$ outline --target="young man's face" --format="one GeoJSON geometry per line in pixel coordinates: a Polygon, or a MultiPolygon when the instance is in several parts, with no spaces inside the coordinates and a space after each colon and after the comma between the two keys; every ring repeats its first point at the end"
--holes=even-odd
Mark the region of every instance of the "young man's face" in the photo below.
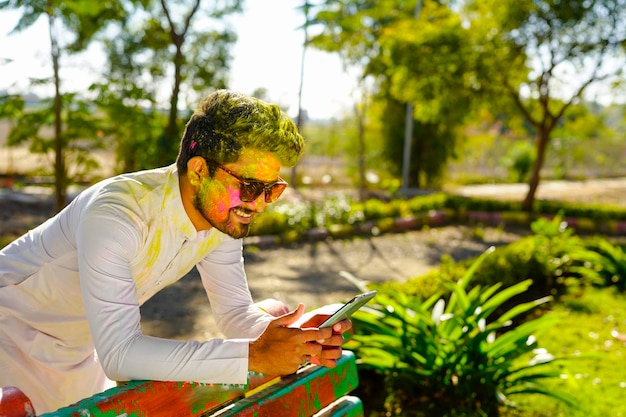
{"type": "Polygon", "coordinates": [[[247,235],[250,223],[254,215],[263,211],[267,204],[265,190],[249,202],[241,200],[251,200],[249,191],[247,196],[241,191],[243,186],[240,180],[258,181],[269,184],[276,183],[279,179],[280,164],[272,153],[255,149],[246,149],[237,162],[224,164],[221,168],[217,167],[214,176],[204,178],[193,200],[194,207],[210,225],[234,238],[241,238],[247,235]]]}

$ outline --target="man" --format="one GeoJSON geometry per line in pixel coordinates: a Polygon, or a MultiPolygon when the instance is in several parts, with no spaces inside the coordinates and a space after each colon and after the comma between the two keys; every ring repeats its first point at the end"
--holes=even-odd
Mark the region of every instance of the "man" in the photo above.
{"type": "Polygon", "coordinates": [[[303,305],[277,318],[259,308],[251,299],[243,266],[242,241],[254,216],[279,197],[287,184],[278,176],[281,166],[293,167],[302,154],[303,140],[292,121],[276,106],[222,89],[208,96],[187,123],[176,165],[114,177],[96,184],[78,195],[64,210],[0,251],[0,386],[17,386],[32,400],[37,413],[49,412],[103,390],[108,378],[118,381],[136,379],[200,381],[210,383],[246,383],[248,371],[280,375],[291,373],[308,360],[332,367],[341,354],[342,334],[352,326],[347,319],[330,329],[288,327],[303,315],[303,305]],[[140,328],[140,306],[158,291],[186,275],[195,265],[198,269],[218,326],[227,338],[204,341],[174,341],[142,335],[140,328]]]}

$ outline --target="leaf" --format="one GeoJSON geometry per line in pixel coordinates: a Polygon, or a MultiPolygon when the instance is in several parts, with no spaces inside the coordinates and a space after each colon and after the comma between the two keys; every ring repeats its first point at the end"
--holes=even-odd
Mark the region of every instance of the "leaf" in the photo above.
{"type": "MultiPolygon", "coordinates": [[[[477,269],[478,269],[483,262],[486,257],[495,251],[495,247],[491,246],[480,255],[470,266],[456,285],[451,289],[455,290],[450,298],[446,311],[447,312],[452,313],[456,308],[456,296],[460,293],[463,299],[465,294],[465,289],[469,283],[477,269]]],[[[467,300],[462,300],[465,302],[467,300]]]]}
{"type": "Polygon", "coordinates": [[[520,294],[524,292],[529,288],[533,281],[529,279],[518,283],[498,292],[498,293],[484,303],[482,307],[484,316],[487,317],[501,305],[505,302],[509,300],[516,295],[520,294]]]}
{"type": "Polygon", "coordinates": [[[532,301],[525,303],[519,304],[504,313],[499,317],[498,321],[505,322],[514,318],[542,304],[549,302],[552,298],[548,296],[532,301]]]}
{"type": "MultiPolygon", "coordinates": [[[[525,345],[529,337],[537,330],[545,330],[558,322],[559,318],[555,315],[546,315],[534,320],[524,323],[512,330],[505,333],[496,339],[497,340],[486,349],[486,354],[490,357],[495,357],[512,352],[517,352],[520,345],[525,345]]],[[[519,354],[526,353],[524,352],[519,352],[519,354]]]]}

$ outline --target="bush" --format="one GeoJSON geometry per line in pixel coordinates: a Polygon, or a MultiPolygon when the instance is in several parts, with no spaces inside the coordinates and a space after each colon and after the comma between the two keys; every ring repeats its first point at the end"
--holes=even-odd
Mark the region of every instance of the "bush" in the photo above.
{"type": "Polygon", "coordinates": [[[586,277],[589,283],[598,286],[614,286],[620,291],[626,291],[626,254],[621,247],[613,245],[604,238],[595,237],[587,240],[586,245],[589,253],[582,259],[583,263],[578,269],[580,274],[586,277]]]}
{"type": "Polygon", "coordinates": [[[361,378],[361,389],[369,393],[365,398],[365,406],[376,404],[370,393],[378,392],[384,394],[383,407],[369,415],[402,416],[498,416],[503,405],[510,405],[509,396],[514,394],[539,393],[573,404],[573,400],[545,387],[542,382],[547,378],[557,378],[561,373],[553,366],[556,359],[546,351],[539,349],[535,334],[548,329],[559,319],[555,316],[546,315],[530,320],[516,327],[511,327],[511,320],[545,302],[546,298],[513,306],[491,321],[491,316],[502,305],[513,297],[527,290],[531,283],[529,279],[505,289],[499,283],[484,289],[479,285],[467,292],[468,284],[485,258],[486,253],[473,263],[458,283],[447,283],[449,298],[438,293],[425,300],[407,295],[383,285],[376,287],[379,292],[373,305],[358,312],[352,318],[356,334],[346,347],[354,350],[359,360],[359,374],[373,373],[377,378],[361,378]],[[521,364],[520,359],[533,354],[529,361],[521,364]],[[378,381],[383,381],[383,387],[371,388],[378,381]]]}
{"type": "Polygon", "coordinates": [[[510,174],[516,182],[522,182],[526,180],[535,161],[536,157],[536,153],[534,147],[531,143],[525,141],[523,142],[516,142],[510,150],[505,159],[505,164],[509,170],[510,174]]]}
{"type": "MultiPolygon", "coordinates": [[[[575,235],[559,215],[551,219],[540,219],[531,224],[534,234],[521,239],[504,247],[495,249],[494,254],[484,260],[480,269],[476,271],[472,280],[473,285],[487,286],[499,283],[505,286],[511,286],[528,279],[533,281],[528,291],[511,300],[504,307],[517,303],[548,295],[559,297],[571,286],[598,284],[608,281],[616,283],[626,282],[626,256],[604,240],[596,238],[591,242],[575,235]]],[[[406,293],[425,298],[433,293],[433,289],[441,291],[442,283],[457,282],[466,272],[476,260],[472,259],[456,262],[447,255],[441,258],[440,267],[422,276],[412,278],[403,283],[390,283],[391,287],[406,293]]]]}

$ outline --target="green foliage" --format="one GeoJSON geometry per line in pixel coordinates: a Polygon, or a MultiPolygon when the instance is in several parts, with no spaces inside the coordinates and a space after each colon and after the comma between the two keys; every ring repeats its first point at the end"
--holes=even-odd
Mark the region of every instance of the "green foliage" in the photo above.
{"type": "MultiPolygon", "coordinates": [[[[118,74],[122,78],[114,82],[112,74],[108,83],[92,85],[91,90],[97,93],[96,103],[100,110],[102,130],[107,140],[107,148],[114,150],[116,155],[116,172],[129,172],[157,167],[158,153],[158,139],[162,132],[166,122],[165,117],[153,107],[144,108],[145,103],[150,103],[152,100],[148,92],[144,90],[138,81],[132,80],[122,81],[127,75],[118,74]]],[[[121,67],[116,70],[122,71],[121,67]]]]}
{"type": "Polygon", "coordinates": [[[310,205],[305,201],[297,200],[287,202],[283,201],[272,206],[271,210],[267,210],[255,217],[254,221],[251,226],[250,235],[282,235],[288,232],[304,235],[309,230],[315,227],[310,205]]]}
{"type": "Polygon", "coordinates": [[[539,0],[485,0],[465,2],[464,14],[468,19],[467,24],[476,29],[472,31],[477,47],[474,51],[481,57],[476,60],[485,71],[477,71],[476,83],[493,97],[492,108],[497,109],[503,100],[510,100],[535,131],[537,153],[529,182],[529,192],[525,200],[525,209],[531,209],[547,150],[554,133],[554,129],[561,123],[568,108],[576,103],[592,85],[611,77],[619,78],[618,84],[623,81],[621,75],[625,60],[626,33],[622,30],[621,22],[626,16],[626,10],[621,0],[573,1],[565,3],[539,0]],[[556,94],[552,85],[567,85],[569,91],[565,96],[556,94]],[[590,58],[605,69],[601,71],[588,71],[590,58]],[[609,68],[601,65],[616,58],[621,63],[609,68]],[[572,73],[581,74],[576,80],[570,77],[572,73]],[[526,65],[530,60],[534,62],[533,66],[526,65]]]}
{"type": "Polygon", "coordinates": [[[526,180],[535,160],[535,152],[533,147],[527,140],[522,142],[516,142],[510,150],[506,160],[506,164],[514,178],[515,182],[522,182],[526,180]]]}
{"type": "MultiPolygon", "coordinates": [[[[412,217],[416,219],[416,224],[428,224],[430,212],[442,213],[446,222],[472,220],[471,213],[482,215],[494,212],[494,218],[504,223],[530,224],[532,220],[559,215],[559,219],[572,223],[572,228],[585,225],[592,230],[602,231],[617,230],[617,221],[626,221],[626,209],[622,207],[596,204],[584,205],[541,200],[535,202],[534,213],[522,212],[520,201],[495,200],[457,196],[444,193],[434,193],[406,199],[402,198],[389,201],[370,199],[363,202],[355,202],[349,197],[339,194],[333,195],[325,201],[289,200],[285,199],[269,207],[254,219],[256,223],[264,223],[264,227],[253,227],[251,231],[252,235],[280,234],[291,227],[295,228],[300,236],[305,236],[308,229],[321,227],[326,228],[335,225],[355,225],[354,233],[358,232],[358,226],[367,222],[383,220],[393,223],[395,218],[412,217]],[[288,216],[278,216],[272,214],[275,210],[288,216]],[[272,216],[272,220],[264,221],[265,216],[272,216]],[[284,223],[280,224],[279,219],[284,219],[284,223]]],[[[519,245],[528,245],[530,253],[536,245],[525,241],[519,245]]]]}
{"type": "Polygon", "coordinates": [[[553,366],[556,358],[538,346],[536,335],[547,330],[559,320],[558,316],[546,315],[527,321],[517,327],[510,327],[511,320],[548,300],[542,299],[515,305],[493,319],[494,312],[513,297],[526,291],[532,282],[527,280],[504,289],[500,283],[484,288],[478,285],[468,290],[468,285],[490,250],[477,259],[458,282],[446,284],[450,293],[449,298],[438,292],[424,301],[379,285],[375,304],[356,313],[353,317],[356,334],[346,347],[354,350],[359,360],[360,369],[371,369],[384,378],[385,404],[385,415],[418,416],[498,416],[500,405],[509,404],[509,397],[514,395],[538,393],[571,403],[570,398],[545,386],[544,380],[558,377],[561,373],[553,366]]]}
{"type": "Polygon", "coordinates": [[[313,23],[319,25],[319,33],[310,40],[313,46],[329,51],[340,51],[347,62],[358,63],[364,70],[363,77],[372,76],[378,85],[374,104],[368,113],[369,117],[381,121],[381,155],[395,176],[402,170],[407,103],[412,103],[413,130],[410,163],[409,184],[414,187],[433,186],[440,182],[447,161],[455,156],[455,144],[459,135],[457,129],[466,115],[471,102],[476,95],[471,86],[471,65],[468,65],[467,35],[460,16],[444,3],[425,2],[416,14],[416,5],[398,0],[385,2],[329,1],[316,8],[313,23]]]}
{"type": "Polygon", "coordinates": [[[133,75],[145,83],[147,92],[154,103],[159,93],[154,87],[165,82],[169,84],[172,92],[167,101],[167,107],[163,106],[168,113],[166,125],[151,144],[156,149],[154,165],[159,166],[171,163],[176,156],[184,122],[179,115],[180,100],[183,92],[192,94],[189,98],[196,103],[199,99],[198,91],[204,96],[208,87],[215,89],[225,87],[230,58],[228,50],[236,40],[236,36],[227,25],[223,24],[222,17],[241,10],[241,0],[229,0],[217,3],[208,3],[200,8],[200,1],[179,1],[143,2],[141,11],[132,15],[136,21],[132,25],[122,21],[118,22],[116,35],[106,43],[111,64],[109,71],[116,76],[122,75],[125,82],[131,81],[133,75]],[[121,67],[114,66],[120,59],[128,65],[121,67]],[[120,55],[120,51],[125,51],[127,55],[120,55]]]}
{"type": "MultiPolygon", "coordinates": [[[[63,103],[61,117],[65,128],[61,138],[64,150],[64,158],[66,169],[64,173],[64,181],[89,181],[94,180],[92,173],[98,167],[98,163],[92,156],[91,152],[102,147],[102,142],[99,133],[101,127],[90,103],[74,94],[66,94],[62,96],[63,103]]],[[[49,133],[53,128],[55,117],[52,99],[43,100],[37,108],[28,108],[24,107],[23,99],[16,96],[5,95],[0,98],[0,116],[4,115],[13,120],[13,125],[7,140],[8,146],[27,145],[33,154],[39,154],[51,162],[46,167],[54,167],[55,138],[49,133]]],[[[55,172],[47,170],[40,174],[53,176],[55,172]]]]}
{"type": "MultiPolygon", "coordinates": [[[[576,288],[586,288],[590,286],[614,286],[623,291],[626,280],[626,256],[621,248],[600,237],[589,238],[585,239],[575,235],[559,215],[551,220],[542,218],[534,222],[531,226],[534,233],[506,246],[495,249],[494,254],[483,260],[481,268],[474,272],[472,282],[476,285],[488,286],[498,283],[508,287],[529,279],[533,281],[527,292],[512,299],[503,306],[503,310],[517,303],[526,302],[533,298],[549,295],[559,297],[576,288]]],[[[420,276],[412,278],[403,283],[387,283],[389,287],[409,295],[424,298],[428,297],[435,291],[446,293],[446,283],[456,282],[472,267],[473,259],[456,262],[449,256],[443,255],[439,268],[420,276]]]]}
{"type": "Polygon", "coordinates": [[[360,223],[363,219],[363,211],[354,208],[351,200],[342,195],[332,195],[320,201],[310,201],[300,200],[286,201],[275,205],[256,218],[251,229],[251,233],[256,235],[265,234],[274,234],[283,235],[289,232],[292,235],[305,235],[309,230],[317,228],[330,228],[342,225],[354,225],[360,223]]]}
{"type": "Polygon", "coordinates": [[[622,247],[612,244],[604,238],[596,237],[586,241],[585,245],[588,251],[582,259],[583,263],[579,268],[580,274],[586,276],[589,281],[594,284],[600,286],[614,286],[621,291],[626,291],[626,254],[622,247]]]}
{"type": "Polygon", "coordinates": [[[383,201],[375,199],[371,199],[363,203],[363,211],[365,218],[372,220],[388,218],[398,217],[399,214],[397,209],[399,205],[387,203],[383,201]]]}
{"type": "MultiPolygon", "coordinates": [[[[33,24],[42,16],[47,15],[61,20],[68,34],[73,35],[73,40],[66,46],[61,46],[71,52],[84,50],[97,33],[110,22],[122,20],[126,13],[123,2],[116,0],[106,0],[95,2],[84,0],[47,1],[39,0],[23,1],[15,0],[0,1],[0,9],[18,9],[22,15],[16,27],[11,29],[15,31],[25,30],[33,24]]],[[[131,5],[138,2],[130,1],[131,5]]]]}
{"type": "Polygon", "coordinates": [[[521,204],[517,201],[497,200],[493,199],[477,198],[472,198],[460,196],[450,195],[445,201],[444,207],[457,211],[460,213],[471,211],[481,211],[492,212],[496,211],[505,212],[511,211],[516,212],[521,210],[521,204]]]}

